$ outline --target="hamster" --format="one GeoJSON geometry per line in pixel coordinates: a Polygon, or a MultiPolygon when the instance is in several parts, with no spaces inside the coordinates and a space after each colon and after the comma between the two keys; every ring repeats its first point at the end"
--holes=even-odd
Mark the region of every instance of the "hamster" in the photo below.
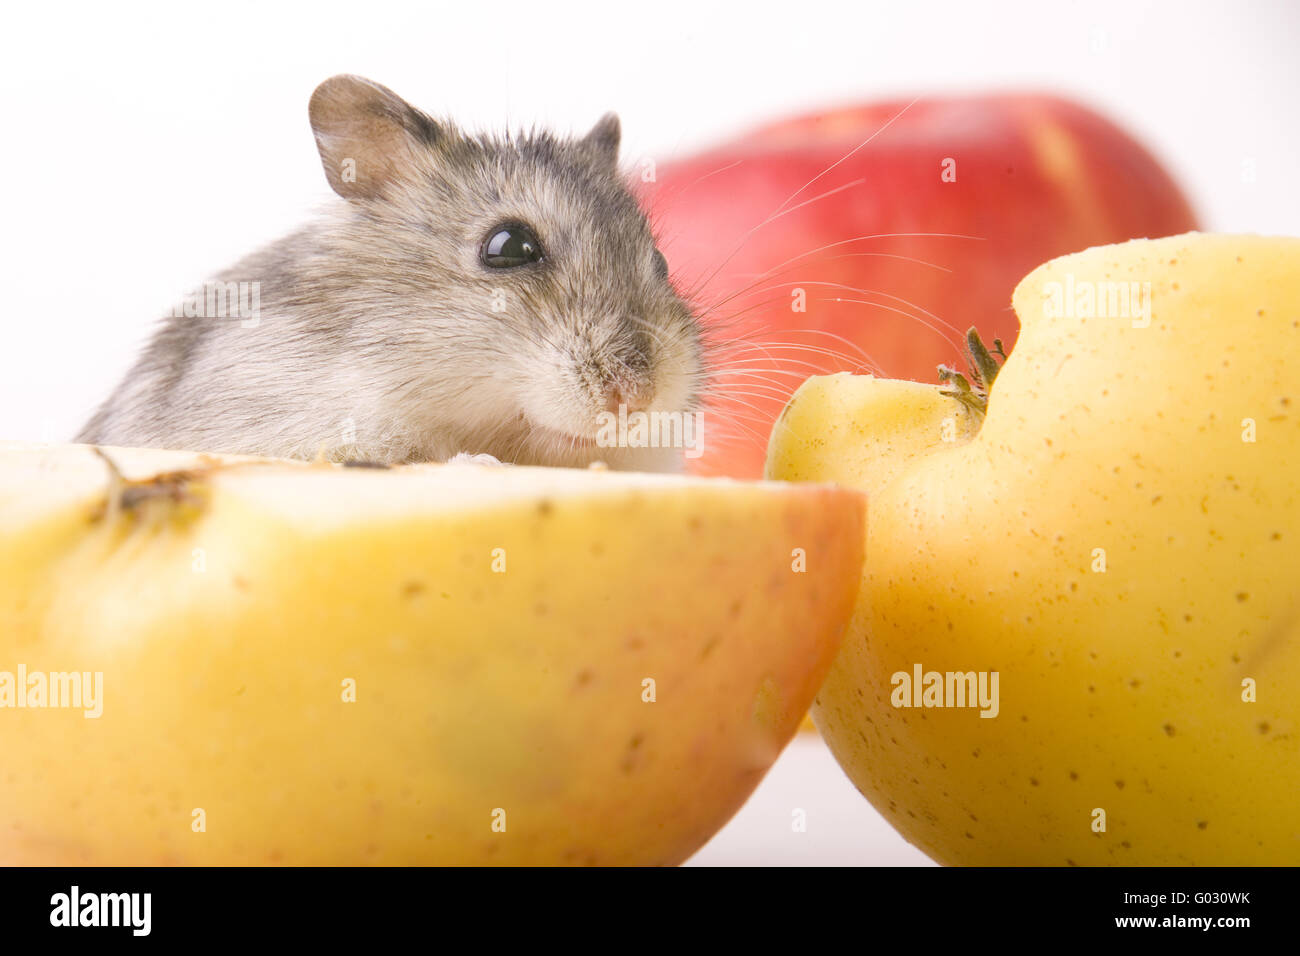
{"type": "Polygon", "coordinates": [[[596,424],[618,410],[695,414],[705,376],[697,316],[672,286],[649,223],[618,171],[619,120],[609,113],[584,137],[566,140],[544,131],[505,137],[471,136],[414,108],[382,85],[344,74],[324,81],[310,97],[309,116],[327,180],[337,195],[317,219],[237,263],[167,316],[132,368],[77,436],[80,442],[390,464],[484,455],[509,463],[581,467],[597,461],[618,470],[675,471],[682,465],[682,448],[607,446],[596,424]]]}

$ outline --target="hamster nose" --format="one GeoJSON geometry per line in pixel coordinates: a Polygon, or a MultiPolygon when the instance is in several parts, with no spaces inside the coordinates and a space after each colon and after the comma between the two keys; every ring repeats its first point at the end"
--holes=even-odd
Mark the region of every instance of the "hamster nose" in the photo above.
{"type": "Polygon", "coordinates": [[[638,385],[618,384],[610,384],[606,386],[603,393],[605,409],[616,414],[622,405],[629,412],[644,410],[650,403],[652,395],[652,390],[638,385]]]}
{"type": "Polygon", "coordinates": [[[616,414],[619,410],[620,406],[628,406],[629,403],[621,387],[617,385],[609,385],[605,391],[605,409],[616,414]]]}

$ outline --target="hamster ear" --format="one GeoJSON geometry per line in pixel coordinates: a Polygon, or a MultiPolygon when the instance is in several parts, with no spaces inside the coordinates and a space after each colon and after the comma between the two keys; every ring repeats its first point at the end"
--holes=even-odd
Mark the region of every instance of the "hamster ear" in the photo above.
{"type": "Polygon", "coordinates": [[[336,193],[349,200],[373,199],[379,197],[391,182],[411,178],[419,151],[434,145],[440,135],[439,127],[431,118],[409,105],[389,89],[359,76],[337,75],[326,80],[315,89],[309,104],[309,117],[327,179],[336,193]]]}
{"type": "Polygon", "coordinates": [[[610,112],[604,115],[581,141],[586,146],[593,150],[597,155],[611,163],[616,163],[618,154],[621,136],[620,121],[616,113],[610,112]]]}

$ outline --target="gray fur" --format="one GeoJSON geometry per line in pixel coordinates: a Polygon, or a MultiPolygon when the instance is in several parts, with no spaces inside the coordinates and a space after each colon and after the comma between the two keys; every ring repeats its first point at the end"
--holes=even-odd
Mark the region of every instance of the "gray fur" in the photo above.
{"type": "Polygon", "coordinates": [[[562,140],[545,131],[501,138],[469,136],[410,108],[382,87],[357,78],[337,77],[323,83],[312,100],[312,119],[327,175],[340,195],[317,220],[222,272],[217,281],[260,283],[261,315],[256,327],[244,327],[237,318],[167,317],[130,372],[78,435],[82,442],[339,460],[360,459],[389,463],[447,459],[458,453],[487,454],[515,463],[582,466],[597,458],[616,468],[672,470],[680,466],[679,449],[596,448],[572,436],[593,436],[595,415],[620,396],[634,409],[686,412],[695,409],[703,375],[698,322],[656,267],[656,248],[648,222],[617,171],[618,120],[606,116],[585,139],[562,140]],[[545,252],[544,262],[516,269],[488,269],[478,258],[488,231],[507,220],[531,225],[545,252]],[[344,159],[356,159],[356,183],[346,183],[341,173],[344,159]]]}

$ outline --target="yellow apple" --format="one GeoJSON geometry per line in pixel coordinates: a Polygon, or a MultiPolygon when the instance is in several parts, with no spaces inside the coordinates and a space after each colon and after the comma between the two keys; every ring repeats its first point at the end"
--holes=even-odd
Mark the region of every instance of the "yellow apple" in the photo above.
{"type": "Polygon", "coordinates": [[[811,711],[818,728],[855,784],[907,839],[942,863],[998,865],[1300,864],[1300,254],[1300,239],[1191,234],[1092,249],[1042,265],[1019,284],[1013,301],[1023,327],[1017,344],[993,385],[984,418],[930,386],[842,375],[811,380],[797,392],[771,439],[767,474],[786,479],[842,482],[869,492],[867,558],[851,630],[811,711]],[[982,685],[990,703],[969,706],[982,685]]]}
{"type": "Polygon", "coordinates": [[[687,858],[733,814],[789,740],[832,660],[856,591],[863,545],[863,496],[835,488],[560,469],[428,465],[376,470],[109,448],[121,477],[86,446],[8,446],[0,446],[0,857],[5,864],[322,864],[511,863],[671,864],[687,858]]]}

